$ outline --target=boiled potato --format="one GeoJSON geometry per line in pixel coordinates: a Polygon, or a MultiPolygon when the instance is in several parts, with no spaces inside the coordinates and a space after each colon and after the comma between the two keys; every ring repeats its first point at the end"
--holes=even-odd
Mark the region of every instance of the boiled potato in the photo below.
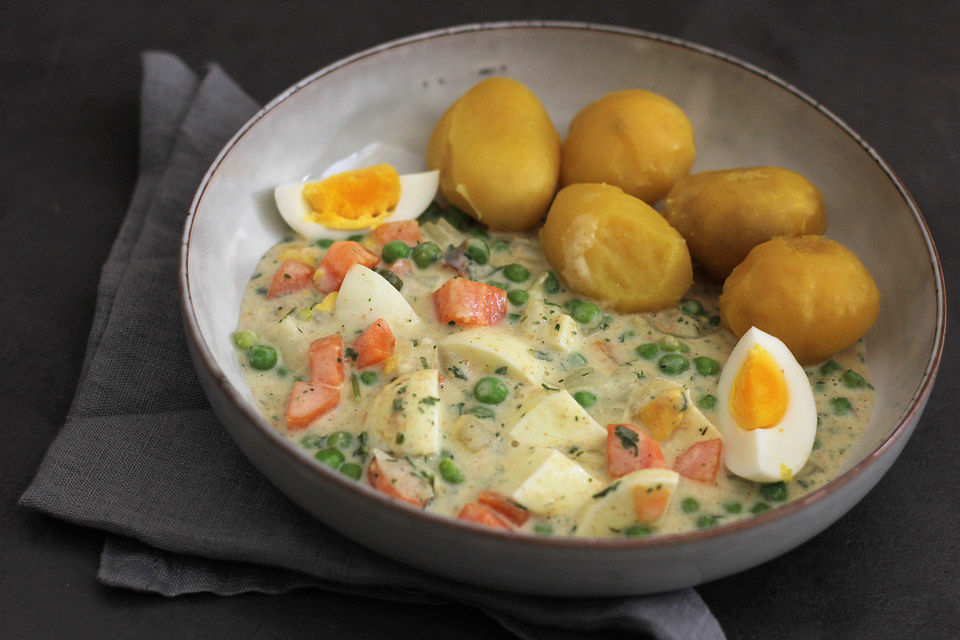
{"type": "Polygon", "coordinates": [[[785,169],[773,167],[756,167],[698,173],[680,178],[667,195],[663,215],[685,238],[692,255],[706,271],[718,278],[725,278],[746,256],[753,247],[776,236],[822,235],[827,225],[822,196],[817,188],[802,175],[785,169]]]}
{"type": "Polygon", "coordinates": [[[724,324],[740,337],[753,325],[782,340],[801,364],[807,365],[821,361],[854,343],[872,326],[878,315],[880,294],[871,276],[856,255],[838,243],[823,236],[810,235],[799,237],[777,237],[755,247],[725,281],[720,301],[720,315],[724,324]]]}
{"type": "Polygon", "coordinates": [[[678,178],[689,173],[695,154],[694,135],[691,123],[679,107],[663,96],[642,90],[627,90],[612,93],[588,105],[574,117],[564,144],[561,168],[561,184],[565,186],[577,183],[604,183],[617,186],[627,193],[651,204],[664,196],[678,178]]]}
{"type": "Polygon", "coordinates": [[[476,85],[456,101],[441,118],[430,137],[427,154],[428,168],[440,170],[440,190],[446,199],[481,222],[498,229],[517,230],[528,228],[541,220],[555,192],[559,174],[561,141],[542,103],[525,85],[508,78],[491,78],[476,85]]]}
{"type": "Polygon", "coordinates": [[[554,201],[540,235],[541,245],[549,262],[572,290],[595,298],[619,311],[646,311],[675,305],[692,284],[692,264],[684,239],[656,211],[642,201],[627,194],[617,187],[603,184],[575,184],[561,190],[554,201]]]}

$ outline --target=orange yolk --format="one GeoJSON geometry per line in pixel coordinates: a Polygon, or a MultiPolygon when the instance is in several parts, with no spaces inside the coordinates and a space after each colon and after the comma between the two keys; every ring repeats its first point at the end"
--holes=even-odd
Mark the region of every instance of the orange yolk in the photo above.
{"type": "Polygon", "coordinates": [[[306,184],[303,188],[303,194],[313,211],[306,219],[335,229],[357,229],[376,226],[385,219],[396,206],[400,197],[400,182],[398,172],[387,163],[364,168],[343,172],[320,181],[306,184]]]}
{"type": "Polygon", "coordinates": [[[759,345],[755,345],[749,351],[735,378],[731,389],[729,405],[732,416],[740,427],[747,430],[773,427],[780,421],[786,411],[788,400],[786,384],[781,369],[769,352],[759,345]]]}

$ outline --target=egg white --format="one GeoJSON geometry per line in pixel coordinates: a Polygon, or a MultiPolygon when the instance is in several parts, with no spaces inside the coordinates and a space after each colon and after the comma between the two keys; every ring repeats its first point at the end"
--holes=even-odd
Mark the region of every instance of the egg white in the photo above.
{"type": "Polygon", "coordinates": [[[773,336],[753,327],[743,335],[725,363],[718,385],[718,426],[723,438],[723,462],[732,473],[748,480],[765,483],[789,479],[800,471],[809,457],[816,436],[817,418],[814,396],[806,374],[785,344],[773,336]],[[738,425],[730,410],[730,396],[733,383],[751,348],[757,344],[768,352],[781,368],[787,389],[787,410],[774,427],[746,430],[738,425]]]}
{"type": "Polygon", "coordinates": [[[415,219],[429,206],[436,196],[439,184],[439,171],[416,171],[423,167],[423,161],[406,149],[380,143],[372,143],[360,150],[331,164],[316,177],[314,173],[300,181],[283,184],[275,188],[275,202],[284,221],[293,229],[309,240],[328,238],[338,240],[369,231],[369,227],[354,229],[335,229],[303,219],[312,212],[302,193],[303,187],[309,182],[317,181],[342,172],[383,163],[389,164],[398,170],[411,172],[400,176],[400,197],[397,205],[392,213],[381,219],[385,222],[415,219]]]}

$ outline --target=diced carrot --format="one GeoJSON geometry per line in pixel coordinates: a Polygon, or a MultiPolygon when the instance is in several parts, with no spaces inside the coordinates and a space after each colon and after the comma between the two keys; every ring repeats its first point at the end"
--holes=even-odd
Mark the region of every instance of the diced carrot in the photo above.
{"type": "Polygon", "coordinates": [[[459,519],[465,520],[490,527],[510,530],[511,526],[498,516],[497,512],[485,505],[476,503],[468,503],[463,507],[458,516],[459,519]]]}
{"type": "Polygon", "coordinates": [[[313,268],[301,262],[294,260],[286,260],[282,264],[274,276],[266,297],[269,299],[288,293],[302,289],[310,285],[314,270],[313,268]]]}
{"type": "Polygon", "coordinates": [[[352,346],[357,353],[355,364],[356,368],[360,369],[383,362],[393,354],[396,340],[386,320],[379,319],[364,330],[352,346]]]}
{"type": "Polygon", "coordinates": [[[320,383],[333,386],[338,386],[342,384],[345,376],[343,368],[343,342],[340,334],[335,334],[312,341],[308,353],[310,363],[311,381],[314,384],[320,383]]]}
{"type": "Polygon", "coordinates": [[[413,263],[409,260],[405,259],[401,259],[390,264],[388,268],[397,275],[403,277],[413,271],[413,263]]]}
{"type": "Polygon", "coordinates": [[[682,476],[701,482],[714,483],[720,467],[722,447],[722,439],[716,438],[695,443],[678,456],[673,465],[673,469],[682,476]]]}
{"type": "Polygon", "coordinates": [[[606,426],[608,431],[607,444],[607,465],[608,473],[614,477],[619,477],[636,470],[644,468],[668,468],[659,444],[636,427],[629,424],[611,424],[606,426]]]}
{"type": "Polygon", "coordinates": [[[374,241],[382,246],[391,241],[398,240],[402,241],[409,246],[413,247],[422,241],[422,237],[418,221],[416,220],[407,220],[403,221],[398,221],[386,222],[375,229],[371,234],[374,241]]]}
{"type": "Polygon", "coordinates": [[[432,294],[434,304],[438,319],[442,324],[453,323],[464,325],[490,326],[495,324],[505,316],[507,307],[505,291],[496,287],[462,278],[451,278],[432,294]]]}
{"type": "Polygon", "coordinates": [[[670,501],[671,493],[669,488],[661,486],[652,487],[639,486],[635,486],[633,490],[634,503],[635,509],[638,519],[641,523],[650,523],[654,522],[660,518],[666,509],[670,501]]]}
{"type": "Polygon", "coordinates": [[[303,382],[295,382],[289,400],[286,416],[286,421],[289,428],[298,429],[306,427],[314,420],[336,407],[340,399],[340,389],[322,383],[314,384],[303,382]]]}
{"type": "Polygon", "coordinates": [[[478,497],[478,502],[483,505],[488,507],[496,512],[500,516],[518,526],[524,524],[529,517],[529,511],[525,508],[503,495],[494,491],[485,490],[480,493],[478,497]]]}
{"type": "Polygon", "coordinates": [[[351,241],[336,241],[326,251],[317,268],[317,273],[314,277],[314,282],[318,289],[325,293],[338,290],[347,272],[357,263],[369,268],[375,267],[380,261],[379,257],[357,242],[351,241]]]}
{"type": "Polygon", "coordinates": [[[371,486],[387,495],[418,506],[422,506],[433,497],[434,493],[432,487],[426,480],[415,474],[416,470],[410,462],[402,459],[392,458],[385,454],[379,455],[375,454],[369,465],[367,472],[371,486]]]}

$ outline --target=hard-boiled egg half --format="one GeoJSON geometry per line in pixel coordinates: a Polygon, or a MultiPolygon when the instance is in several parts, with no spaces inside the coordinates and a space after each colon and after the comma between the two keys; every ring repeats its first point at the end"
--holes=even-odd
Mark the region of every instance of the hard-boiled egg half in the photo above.
{"type": "Polygon", "coordinates": [[[439,182],[439,171],[429,171],[399,175],[398,167],[410,166],[410,153],[396,147],[375,143],[329,166],[318,179],[284,184],[276,187],[274,194],[277,207],[287,224],[306,238],[312,240],[322,238],[342,239],[354,234],[374,228],[385,222],[414,219],[426,209],[436,196],[439,182]]]}
{"type": "Polygon", "coordinates": [[[811,452],[816,433],[817,417],[814,396],[805,372],[783,342],[753,326],[743,335],[725,363],[718,385],[719,427],[723,437],[724,464],[733,474],[757,482],[772,482],[791,479],[804,466],[811,452]]]}

